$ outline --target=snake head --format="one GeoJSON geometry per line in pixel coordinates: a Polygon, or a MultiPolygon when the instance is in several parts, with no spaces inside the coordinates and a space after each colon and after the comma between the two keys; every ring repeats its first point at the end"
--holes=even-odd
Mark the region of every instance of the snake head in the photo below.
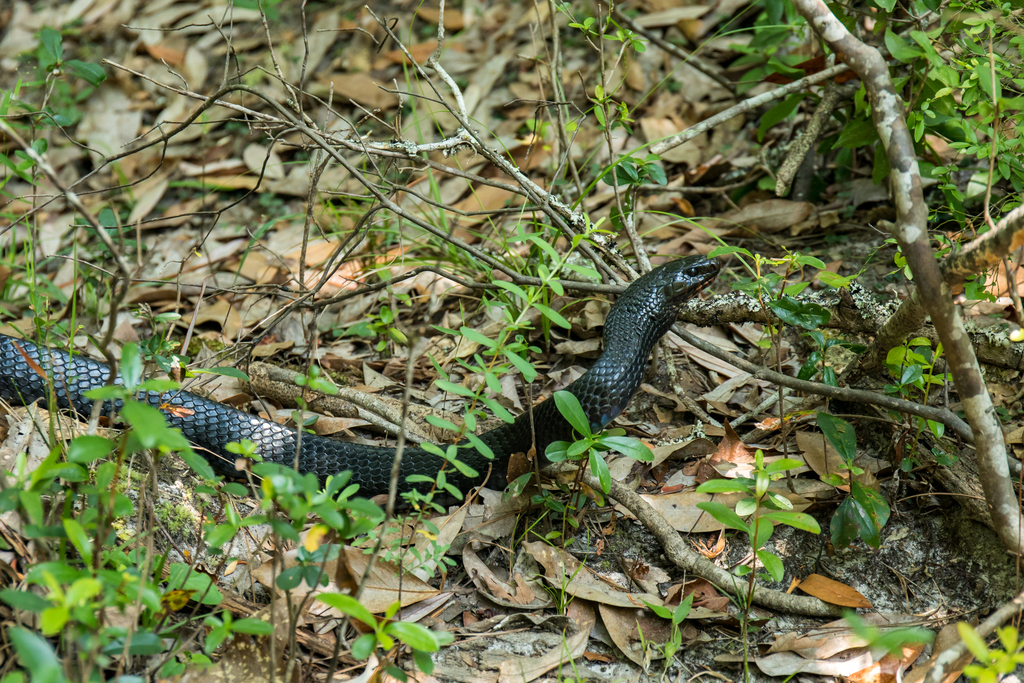
{"type": "Polygon", "coordinates": [[[684,303],[706,287],[714,280],[721,268],[721,263],[716,259],[708,259],[702,256],[689,256],[669,263],[654,271],[650,274],[657,274],[662,294],[665,300],[665,310],[672,310],[672,318],[684,303]]]}

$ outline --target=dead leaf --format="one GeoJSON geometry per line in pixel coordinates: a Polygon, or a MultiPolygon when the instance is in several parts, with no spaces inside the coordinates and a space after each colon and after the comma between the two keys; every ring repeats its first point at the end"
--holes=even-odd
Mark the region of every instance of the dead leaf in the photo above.
{"type": "Polygon", "coordinates": [[[871,604],[866,598],[852,587],[817,574],[811,574],[796,586],[803,591],[828,603],[853,608],[870,608],[871,604]]]}

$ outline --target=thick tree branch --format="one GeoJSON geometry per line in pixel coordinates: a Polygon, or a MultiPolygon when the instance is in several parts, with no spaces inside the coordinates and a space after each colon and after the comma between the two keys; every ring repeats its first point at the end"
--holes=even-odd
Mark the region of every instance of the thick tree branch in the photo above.
{"type": "Polygon", "coordinates": [[[891,80],[886,63],[878,51],[855,38],[821,0],[794,0],[794,4],[828,46],[857,73],[865,85],[871,105],[873,119],[891,167],[890,184],[898,214],[893,232],[913,273],[916,285],[927,294],[924,305],[938,332],[968,421],[974,434],[980,479],[1002,541],[1015,554],[1024,550],[1024,522],[1010,481],[1003,435],[968,336],[930,245],[927,228],[927,213],[913,141],[907,126],[904,109],[891,80]]]}

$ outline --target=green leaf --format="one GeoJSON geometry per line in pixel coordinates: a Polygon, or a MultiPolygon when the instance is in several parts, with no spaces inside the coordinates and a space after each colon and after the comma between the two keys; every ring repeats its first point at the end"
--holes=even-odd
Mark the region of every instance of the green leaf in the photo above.
{"type": "Polygon", "coordinates": [[[734,253],[743,255],[753,259],[753,254],[745,248],[740,247],[723,245],[715,248],[708,254],[708,258],[714,258],[734,253]]]}
{"type": "Polygon", "coordinates": [[[908,63],[924,55],[922,50],[912,45],[900,36],[887,27],[885,33],[884,40],[886,47],[894,58],[903,63],[908,63]]]}
{"type": "Polygon", "coordinates": [[[790,458],[783,458],[768,464],[765,468],[765,471],[770,474],[798,468],[805,464],[801,461],[790,458]]]}
{"type": "Polygon", "coordinates": [[[784,567],[782,561],[774,554],[768,551],[762,550],[758,550],[757,555],[767,571],[776,582],[782,581],[784,577],[784,567]]]}
{"type": "Polygon", "coordinates": [[[568,456],[568,448],[572,445],[568,442],[562,441],[556,441],[549,444],[548,445],[545,450],[545,456],[549,462],[553,463],[565,461],[568,456]]]}
{"type": "Polygon", "coordinates": [[[439,650],[440,646],[453,640],[452,634],[445,632],[435,632],[415,623],[398,621],[390,624],[386,627],[386,632],[416,650],[427,652],[435,652],[439,650]]]}
{"type": "Polygon", "coordinates": [[[205,605],[217,605],[223,600],[223,596],[219,590],[213,583],[209,575],[195,570],[183,563],[173,563],[170,567],[170,572],[167,581],[167,590],[179,589],[196,591],[193,599],[205,605]]]}
{"type": "Polygon", "coordinates": [[[126,388],[130,391],[134,390],[142,381],[143,367],[143,362],[137,345],[133,343],[129,343],[122,346],[121,357],[120,375],[126,388]]]}
{"type": "Polygon", "coordinates": [[[553,399],[560,414],[565,418],[576,432],[583,436],[591,436],[591,430],[588,418],[583,410],[577,397],[571,393],[563,390],[564,391],[555,391],[553,399]]]}
{"type": "Polygon", "coordinates": [[[499,280],[492,280],[493,284],[511,293],[524,301],[528,301],[529,297],[525,291],[520,287],[510,282],[499,280]]]}
{"type": "Polygon", "coordinates": [[[993,79],[993,73],[987,60],[979,60],[975,68],[975,72],[979,80],[979,84],[986,95],[986,99],[991,102],[993,97],[998,100],[1002,97],[1000,78],[993,79]]]}
{"type": "Polygon", "coordinates": [[[482,439],[474,434],[467,434],[466,437],[477,451],[487,459],[494,459],[495,456],[490,446],[485,443],[482,439]]]}
{"type": "Polygon", "coordinates": [[[177,451],[178,455],[197,475],[206,480],[216,480],[217,476],[208,461],[204,458],[198,455],[190,448],[184,448],[177,451]]]}
{"type": "Polygon", "coordinates": [[[509,413],[507,409],[495,400],[481,395],[480,402],[482,403],[498,418],[507,423],[512,423],[515,421],[513,416],[509,413]]]}
{"type": "Polygon", "coordinates": [[[852,149],[872,144],[879,139],[876,129],[871,119],[865,117],[853,121],[849,123],[844,127],[837,140],[834,146],[852,149]]]}
{"type": "Polygon", "coordinates": [[[328,605],[337,609],[348,616],[358,620],[371,627],[376,627],[377,621],[373,614],[362,605],[355,599],[349,595],[334,593],[321,593],[316,596],[316,599],[328,605]]]}
{"type": "Polygon", "coordinates": [[[878,548],[880,544],[880,530],[887,521],[889,514],[889,507],[880,494],[853,481],[851,485],[851,496],[842,501],[834,514],[830,525],[833,545],[838,548],[846,548],[858,536],[873,547],[878,548]]]}
{"type": "Polygon", "coordinates": [[[536,378],[537,372],[531,363],[516,353],[504,348],[503,354],[509,361],[514,366],[518,369],[526,383],[532,383],[536,378]]]}
{"type": "Polygon", "coordinates": [[[39,35],[40,47],[44,50],[45,56],[49,59],[45,66],[47,68],[55,64],[61,60],[63,55],[62,36],[60,32],[48,27],[41,28],[39,35]]]}
{"type": "Polygon", "coordinates": [[[979,662],[988,663],[991,657],[985,641],[971,625],[965,622],[958,622],[957,627],[960,636],[965,645],[971,653],[979,662]]]}
{"type": "Polygon", "coordinates": [[[105,457],[113,450],[114,444],[110,439],[94,435],[81,435],[71,441],[68,452],[68,460],[75,463],[88,464],[105,457]]]}
{"type": "Polygon", "coordinates": [[[696,490],[699,493],[722,493],[743,492],[747,491],[750,480],[746,479],[742,480],[733,478],[722,478],[720,479],[711,479],[704,482],[699,485],[696,490]]]}
{"type": "Polygon", "coordinates": [[[611,478],[610,472],[606,462],[599,452],[595,449],[590,449],[589,463],[591,472],[596,476],[600,483],[603,493],[608,494],[610,490],[611,478]]]}
{"type": "Polygon", "coordinates": [[[549,307],[538,303],[533,303],[534,307],[538,309],[544,316],[554,324],[565,329],[571,329],[571,325],[561,314],[549,307]]]}
{"type": "Polygon", "coordinates": [[[814,518],[804,513],[782,510],[784,511],[773,511],[762,515],[766,519],[783,524],[805,531],[817,534],[821,533],[820,526],[814,518]]]}
{"type": "Polygon", "coordinates": [[[155,448],[161,445],[161,437],[167,428],[165,419],[157,408],[134,401],[127,401],[122,407],[121,414],[133,428],[136,437],[144,448],[155,448]]]}
{"type": "Polygon", "coordinates": [[[90,577],[84,577],[76,580],[68,590],[65,597],[65,604],[69,607],[77,607],[85,605],[90,600],[102,591],[102,584],[97,579],[90,577]]]}
{"type": "Polygon", "coordinates": [[[70,618],[70,614],[69,609],[63,606],[57,606],[45,609],[40,616],[40,630],[45,635],[54,635],[60,632],[67,623],[70,618]]]}
{"type": "Polygon", "coordinates": [[[542,235],[535,233],[529,233],[526,236],[531,242],[543,251],[549,258],[552,263],[557,263],[559,259],[559,255],[553,246],[542,235]]]}
{"type": "Polygon", "coordinates": [[[375,633],[365,633],[357,638],[353,643],[351,647],[351,653],[354,658],[358,660],[365,660],[375,651],[377,644],[375,633]]]}
{"type": "Polygon", "coordinates": [[[784,323],[810,330],[816,329],[826,324],[830,319],[831,315],[829,311],[821,306],[810,302],[800,301],[788,296],[784,296],[778,299],[770,301],[769,306],[773,311],[784,323]]]}
{"type": "Polygon", "coordinates": [[[435,383],[439,389],[462,396],[469,398],[471,398],[475,396],[474,392],[466,387],[444,380],[436,380],[435,383]]]}
{"type": "Polygon", "coordinates": [[[428,415],[425,420],[433,426],[452,431],[457,433],[460,428],[448,420],[432,415],[428,415]]]}
{"type": "Polygon", "coordinates": [[[242,633],[252,635],[259,635],[268,636],[273,634],[273,627],[269,622],[256,618],[246,618],[232,622],[232,632],[242,633]]]}
{"type": "Polygon", "coordinates": [[[78,521],[72,518],[65,518],[63,521],[63,526],[69,540],[88,565],[92,564],[93,553],[92,540],[78,521]]]}
{"type": "Polygon", "coordinates": [[[855,280],[859,273],[844,277],[826,270],[820,270],[815,276],[819,281],[828,286],[838,289],[847,287],[855,280]]]}
{"type": "Polygon", "coordinates": [[[630,437],[612,436],[606,436],[601,438],[601,442],[616,451],[641,462],[652,462],[654,458],[654,454],[645,444],[638,440],[630,437]]]}
{"type": "Polygon", "coordinates": [[[239,369],[231,366],[221,366],[212,368],[189,370],[190,374],[211,374],[235,378],[244,381],[249,381],[248,375],[239,369]]]}
{"type": "MultiPolygon", "coordinates": [[[[765,133],[775,125],[789,117],[795,110],[800,103],[807,95],[803,93],[797,93],[788,97],[784,100],[767,111],[762,117],[757,129],[758,141],[762,141],[765,133]]],[[[803,77],[803,73],[801,73],[797,78],[803,77]]]]}
{"type": "Polygon", "coordinates": [[[715,519],[727,527],[748,533],[748,535],[751,531],[747,524],[732,510],[723,504],[714,501],[708,502],[697,503],[696,507],[708,513],[715,519]]]}
{"type": "Polygon", "coordinates": [[[830,443],[847,463],[851,465],[857,456],[856,449],[856,436],[854,428],[850,423],[840,418],[835,417],[828,413],[817,412],[817,424],[830,443]]]}
{"type": "Polygon", "coordinates": [[[95,87],[104,81],[106,77],[103,69],[100,65],[86,62],[76,59],[72,59],[66,63],[69,69],[72,74],[85,80],[95,87]]]}
{"type": "Polygon", "coordinates": [[[23,591],[7,588],[0,591],[0,600],[17,609],[24,610],[39,614],[50,606],[49,602],[40,596],[28,591],[23,591]]]}
{"type": "Polygon", "coordinates": [[[429,676],[432,672],[434,667],[433,661],[429,653],[419,650],[414,649],[413,654],[414,660],[418,669],[425,674],[429,676]]]}
{"type": "Polygon", "coordinates": [[[496,341],[469,327],[464,326],[460,328],[460,332],[463,337],[488,348],[493,349],[497,347],[497,343],[496,341]]]}
{"type": "Polygon", "coordinates": [[[16,652],[21,665],[31,673],[31,679],[33,683],[57,683],[65,681],[62,665],[55,652],[47,641],[35,633],[22,627],[11,626],[7,632],[16,652]]]}
{"type": "Polygon", "coordinates": [[[658,616],[665,619],[671,619],[673,615],[672,611],[665,606],[657,605],[650,603],[643,599],[644,604],[658,616]]]}

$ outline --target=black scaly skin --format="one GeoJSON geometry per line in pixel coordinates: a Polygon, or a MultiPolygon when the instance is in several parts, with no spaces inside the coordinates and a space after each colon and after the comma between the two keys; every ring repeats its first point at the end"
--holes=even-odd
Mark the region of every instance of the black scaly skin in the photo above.
{"type": "MultiPolygon", "coordinates": [[[[566,388],[578,398],[596,433],[623,411],[642,381],[651,349],[673,324],[680,307],[713,280],[720,269],[719,262],[698,257],[686,257],[660,267],[634,281],[611,308],[604,328],[604,352],[591,369],[566,388]]],[[[248,439],[256,443],[264,460],[293,466],[296,436],[295,430],[183,391],[161,394],[150,392],[145,399],[155,408],[165,403],[177,408],[164,414],[169,425],[178,428],[219,473],[236,478],[235,457],[224,448],[229,442],[248,439]]],[[[24,404],[48,397],[47,382],[25,359],[19,348],[52,378],[58,408],[91,415],[92,403],[83,393],[106,383],[110,371],[107,364],[0,334],[0,397],[11,404],[24,404]]],[[[363,497],[387,492],[394,448],[365,446],[304,433],[298,467],[301,472],[313,472],[321,479],[350,469],[363,497]]],[[[492,462],[471,447],[459,447],[459,458],[481,473],[475,480],[459,476],[448,464],[448,480],[464,491],[480,483],[492,464],[488,486],[499,489],[505,485],[507,463],[511,454],[528,451],[532,445],[529,413],[522,414],[513,422],[479,436],[495,453],[492,462]]],[[[572,439],[572,431],[549,398],[533,408],[538,453],[542,455],[549,442],[572,439]]],[[[413,473],[435,478],[443,461],[420,448],[405,449],[398,490],[409,490],[405,478],[413,473]]],[[[108,401],[103,413],[112,412],[108,401]]]]}

